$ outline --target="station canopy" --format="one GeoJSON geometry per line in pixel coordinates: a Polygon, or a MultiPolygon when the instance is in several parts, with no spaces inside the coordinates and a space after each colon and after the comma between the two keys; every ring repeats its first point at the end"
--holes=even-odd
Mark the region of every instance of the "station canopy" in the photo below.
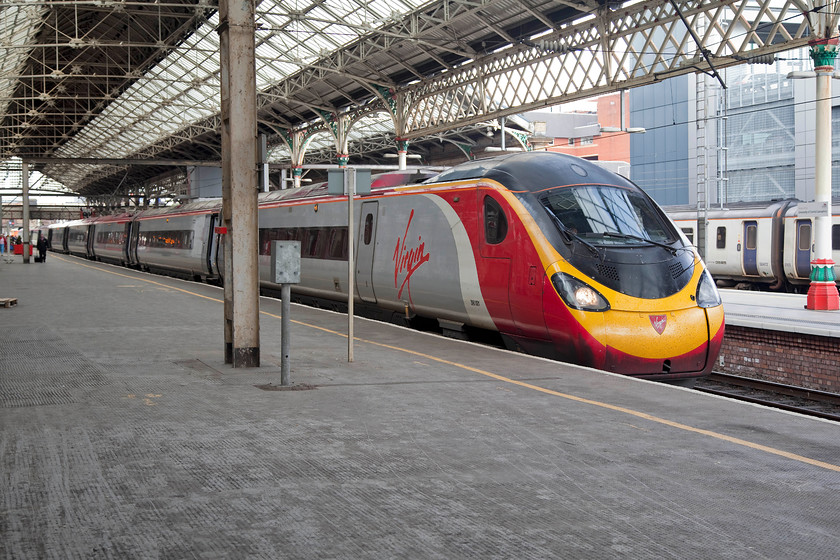
{"type": "MultiPolygon", "coordinates": [[[[77,1],[4,0],[0,5],[0,162],[19,157],[31,161],[37,170],[85,197],[127,192],[131,189],[191,164],[220,162],[221,154],[219,15],[216,0],[99,0],[77,1]]],[[[395,132],[385,93],[423,83],[506,49],[531,45],[545,34],[559,32],[571,26],[595,25],[598,10],[624,10],[640,1],[574,0],[262,0],[256,2],[255,34],[259,132],[267,136],[270,162],[290,163],[288,132],[323,125],[325,117],[371,108],[350,132],[350,163],[395,163],[384,156],[396,153],[395,132]]],[[[413,138],[410,147],[421,155],[430,145],[446,142],[467,147],[492,133],[489,122],[470,122],[457,129],[436,131],[423,138],[413,138]]],[[[304,163],[336,163],[335,141],[326,133],[312,138],[304,163]]],[[[508,107],[517,107],[517,87],[544,87],[533,77],[529,84],[513,86],[508,107]]]]}
{"type": "MultiPolygon", "coordinates": [[[[168,165],[102,164],[77,163],[65,158],[100,158],[163,161],[220,161],[220,55],[217,4],[208,0],[131,1],[127,0],[65,1],[3,0],[0,13],[0,161],[15,157],[33,160],[36,169],[83,195],[112,193],[172,171],[168,165]]],[[[285,162],[290,155],[282,132],[320,121],[320,116],[362,106],[376,97],[372,88],[397,88],[455,68],[479,55],[510,45],[590,13],[598,2],[515,1],[467,2],[408,0],[265,0],[257,2],[255,31],[259,127],[269,138],[271,160],[285,162]]],[[[368,162],[395,152],[393,123],[387,111],[373,112],[353,129],[351,158],[368,154],[368,162]]],[[[324,135],[312,140],[307,161],[335,162],[332,137],[324,135]]],[[[464,140],[476,127],[451,132],[464,140]]]]}

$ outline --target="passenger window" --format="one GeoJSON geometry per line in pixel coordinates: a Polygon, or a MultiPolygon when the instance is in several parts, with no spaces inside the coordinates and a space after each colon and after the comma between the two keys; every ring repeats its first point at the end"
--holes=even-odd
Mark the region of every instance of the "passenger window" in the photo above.
{"type": "Polygon", "coordinates": [[[716,248],[720,249],[724,249],[726,246],[726,227],[718,227],[716,237],[716,248]]]}
{"type": "Polygon", "coordinates": [[[798,236],[798,251],[810,251],[811,247],[811,222],[806,220],[798,222],[799,229],[798,236]]]}
{"type": "Polygon", "coordinates": [[[307,232],[307,237],[306,242],[302,250],[302,256],[312,257],[316,257],[317,253],[316,251],[319,234],[319,228],[309,228],[307,232]]]}
{"type": "Polygon", "coordinates": [[[685,235],[689,242],[689,243],[693,244],[694,242],[694,237],[693,228],[682,228],[682,231],[685,235]]]}
{"type": "Polygon", "coordinates": [[[499,203],[490,196],[485,196],[484,203],[485,236],[487,244],[497,244],[502,242],[506,237],[508,225],[506,217],[499,203]]]}
{"type": "Polygon", "coordinates": [[[346,260],[348,248],[347,245],[347,227],[341,228],[333,228],[333,233],[328,254],[328,258],[335,260],[346,260]]]}
{"type": "Polygon", "coordinates": [[[748,225],[746,229],[746,235],[745,246],[746,250],[755,250],[757,245],[757,225],[748,225]]]}
{"type": "Polygon", "coordinates": [[[366,215],[364,229],[364,244],[369,245],[372,239],[373,225],[373,214],[370,213],[366,215]]]}
{"type": "Polygon", "coordinates": [[[832,225],[832,244],[833,250],[840,251],[840,225],[832,225]]]}

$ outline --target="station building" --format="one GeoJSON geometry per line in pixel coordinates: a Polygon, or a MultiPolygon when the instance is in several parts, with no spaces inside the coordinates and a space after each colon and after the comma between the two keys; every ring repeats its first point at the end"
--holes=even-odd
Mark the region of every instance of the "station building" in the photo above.
{"type": "MultiPolygon", "coordinates": [[[[789,72],[813,70],[813,65],[806,48],[782,54],[771,65],[742,65],[721,70],[725,91],[716,79],[703,74],[681,76],[629,91],[629,120],[633,126],[646,128],[644,134],[629,135],[631,177],[662,205],[695,204],[704,193],[711,206],[737,202],[760,202],[786,198],[797,198],[804,201],[814,200],[815,176],[815,78],[793,79],[789,72]]],[[[840,196],[840,87],[834,83],[832,98],[832,191],[835,199],[840,196]]]]}

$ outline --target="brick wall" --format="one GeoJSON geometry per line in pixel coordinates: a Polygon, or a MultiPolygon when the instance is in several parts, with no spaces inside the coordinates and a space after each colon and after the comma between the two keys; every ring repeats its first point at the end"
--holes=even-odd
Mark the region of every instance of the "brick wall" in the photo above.
{"type": "Polygon", "coordinates": [[[727,325],[721,353],[715,370],[751,378],[766,380],[812,389],[836,393],[840,393],[840,339],[836,338],[757,329],[727,325]]]}

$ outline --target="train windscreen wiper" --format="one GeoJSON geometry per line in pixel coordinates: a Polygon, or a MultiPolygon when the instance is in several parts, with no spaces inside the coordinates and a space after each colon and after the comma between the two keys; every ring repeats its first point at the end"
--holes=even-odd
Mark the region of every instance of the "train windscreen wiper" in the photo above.
{"type": "Polygon", "coordinates": [[[548,213],[557,226],[567,245],[570,245],[574,239],[575,240],[587,247],[595,256],[600,257],[602,256],[600,250],[595,246],[584,239],[565,226],[562,222],[553,212],[549,211],[548,213]]]}
{"type": "Polygon", "coordinates": [[[648,239],[638,236],[623,233],[606,231],[599,234],[605,237],[609,237],[633,240],[661,247],[669,251],[673,256],[677,256],[677,249],[667,244],[648,239]]]}

